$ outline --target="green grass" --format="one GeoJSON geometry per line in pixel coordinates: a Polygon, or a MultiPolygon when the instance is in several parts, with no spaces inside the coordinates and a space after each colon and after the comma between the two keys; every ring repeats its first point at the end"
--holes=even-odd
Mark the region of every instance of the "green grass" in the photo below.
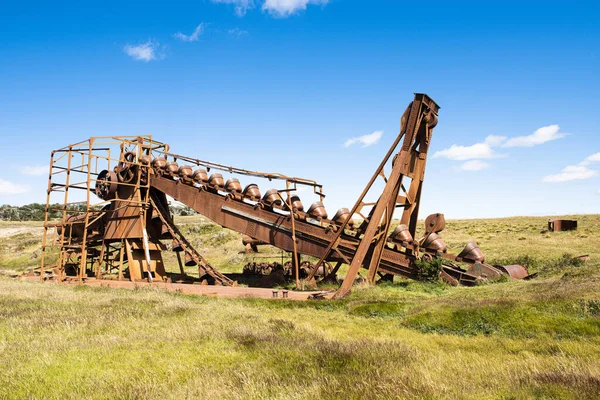
{"type": "MultiPolygon", "coordinates": [[[[531,218],[449,221],[442,236],[455,253],[471,238],[481,238],[480,244],[489,260],[526,261],[540,276],[530,281],[507,280],[475,287],[451,287],[441,283],[401,280],[372,287],[357,285],[350,296],[338,301],[315,301],[299,302],[246,299],[232,300],[185,295],[148,289],[122,290],[0,279],[0,399],[96,398],[100,399],[263,398],[292,399],[335,398],[520,399],[531,398],[600,399],[600,216],[578,216],[580,228],[577,232],[543,233],[546,218],[531,218]],[[573,262],[565,253],[591,255],[587,263],[573,262]]],[[[238,254],[243,248],[237,234],[226,232],[197,217],[185,217],[178,221],[194,245],[218,266],[236,261],[227,267],[233,271],[252,257],[238,254]]],[[[5,237],[0,241],[0,268],[6,271],[33,266],[40,258],[32,258],[40,232],[28,231],[5,237]]],[[[278,256],[277,250],[264,248],[260,254],[278,256]]],[[[21,225],[0,224],[0,231],[21,225]]],[[[167,264],[175,266],[170,252],[167,264]]]]}

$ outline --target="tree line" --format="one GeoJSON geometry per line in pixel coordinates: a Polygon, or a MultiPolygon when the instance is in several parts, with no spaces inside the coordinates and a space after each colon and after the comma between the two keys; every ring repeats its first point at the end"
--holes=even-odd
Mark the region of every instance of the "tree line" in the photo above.
{"type": "MultiPolygon", "coordinates": [[[[21,206],[4,205],[0,206],[0,220],[7,221],[44,221],[45,204],[36,203],[32,203],[21,206]]],[[[195,211],[187,207],[175,206],[169,206],[170,210],[173,215],[191,215],[195,214],[195,211]]],[[[59,219],[63,216],[60,210],[62,206],[58,204],[54,204],[50,206],[48,218],[51,220],[59,219]]],[[[76,211],[85,211],[86,207],[85,204],[79,204],[77,205],[71,205],[69,210],[76,211]]]]}

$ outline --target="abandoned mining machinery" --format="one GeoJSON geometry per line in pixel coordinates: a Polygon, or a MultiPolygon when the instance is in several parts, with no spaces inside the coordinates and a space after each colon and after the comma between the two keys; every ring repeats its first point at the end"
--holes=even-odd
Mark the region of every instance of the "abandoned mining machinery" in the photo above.
{"type": "Polygon", "coordinates": [[[168,197],[175,199],[221,226],[243,234],[251,241],[272,245],[291,254],[292,274],[298,286],[316,279],[332,279],[344,263],[349,267],[346,275],[333,297],[338,298],[348,294],[361,269],[366,269],[366,280],[371,283],[397,275],[409,278],[419,278],[419,264],[436,259],[443,260],[439,277],[452,284],[473,285],[480,281],[508,275],[514,278],[524,278],[528,272],[521,266],[493,266],[484,263],[484,256],[475,242],[469,242],[459,255],[450,255],[439,234],[446,227],[443,214],[429,215],[425,221],[425,232],[422,238],[416,238],[418,213],[428,151],[434,129],[438,122],[439,106],[425,94],[416,94],[401,117],[400,132],[352,208],[339,210],[330,219],[322,201],[325,197],[322,186],[315,181],[272,173],[256,172],[201,160],[173,153],[168,145],[156,141],[150,136],[97,137],[53,151],[51,155],[46,210],[39,277],[43,280],[74,281],[173,282],[212,284],[218,286],[237,286],[237,282],[217,270],[189,242],[175,224],[169,209],[168,197]],[[236,175],[281,182],[281,188],[268,190],[263,194],[256,184],[250,183],[243,188],[236,175]],[[167,273],[160,253],[168,248],[177,252],[179,273],[167,273]],[[296,193],[300,186],[308,187],[321,199],[306,209],[296,193]],[[366,198],[379,178],[384,180],[385,186],[377,201],[367,203],[366,198]],[[70,202],[70,193],[78,188],[85,193],[85,201],[70,202]],[[393,215],[398,208],[399,225],[390,233],[393,215]],[[49,219],[49,212],[59,210],[62,216],[58,221],[49,219]],[[308,257],[315,261],[301,271],[302,257],[308,257]],[[197,266],[198,275],[186,273],[184,266],[197,266]],[[226,181],[222,173],[232,176],[226,181]],[[388,176],[385,168],[392,168],[388,176]]]}

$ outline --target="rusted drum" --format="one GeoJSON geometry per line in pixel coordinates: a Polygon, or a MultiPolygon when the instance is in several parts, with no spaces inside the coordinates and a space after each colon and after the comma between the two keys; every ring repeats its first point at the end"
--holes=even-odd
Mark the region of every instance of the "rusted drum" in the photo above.
{"type": "Polygon", "coordinates": [[[394,242],[399,243],[409,243],[413,241],[413,238],[409,230],[408,226],[404,224],[399,224],[396,228],[392,233],[389,238],[394,242]]]}
{"type": "Polygon", "coordinates": [[[439,235],[435,233],[431,233],[424,242],[422,246],[423,247],[429,250],[443,252],[444,254],[447,250],[447,247],[439,235]]]}
{"type": "Polygon", "coordinates": [[[179,177],[185,181],[187,182],[191,182],[193,178],[193,172],[192,167],[188,165],[184,165],[179,168],[178,173],[179,177]]]}
{"type": "Polygon", "coordinates": [[[185,266],[193,266],[197,265],[196,261],[194,259],[190,254],[186,252],[185,257],[185,266]]]}
{"type": "Polygon", "coordinates": [[[150,165],[152,160],[151,161],[151,156],[146,154],[146,155],[141,156],[140,161],[141,164],[145,166],[149,166],[150,165]]]}
{"type": "Polygon", "coordinates": [[[347,225],[348,229],[353,229],[354,227],[354,221],[351,217],[349,208],[340,208],[336,213],[333,218],[333,220],[336,224],[341,225],[345,222],[348,221],[347,225]]]}
{"type": "Polygon", "coordinates": [[[181,247],[179,240],[173,239],[172,244],[172,251],[178,252],[183,251],[182,245],[181,247]]]}
{"type": "Polygon", "coordinates": [[[172,238],[172,236],[167,226],[161,222],[161,230],[160,239],[168,239],[172,238]]]}
{"type": "Polygon", "coordinates": [[[160,171],[164,170],[164,167],[165,169],[167,163],[164,157],[156,157],[152,162],[152,167],[157,170],[160,171]]]}
{"type": "Polygon", "coordinates": [[[269,189],[265,194],[262,199],[262,201],[265,205],[270,206],[277,205],[275,206],[280,206],[282,205],[282,201],[277,189],[269,189]]]}
{"type": "Polygon", "coordinates": [[[244,188],[243,192],[243,196],[253,201],[258,201],[261,197],[261,195],[259,187],[255,184],[249,184],[244,188]]]}
{"type": "Polygon", "coordinates": [[[241,184],[237,178],[229,178],[225,184],[225,190],[232,193],[240,193],[242,190],[241,184]]]}
{"type": "Polygon", "coordinates": [[[151,217],[152,221],[159,220],[160,222],[160,215],[156,208],[152,208],[151,217]]]}
{"type": "Polygon", "coordinates": [[[208,175],[206,170],[202,169],[196,169],[194,172],[192,177],[194,181],[195,182],[199,184],[206,184],[208,181],[208,175]]]}
{"type": "Polygon", "coordinates": [[[528,276],[529,275],[528,271],[524,266],[516,264],[512,265],[502,266],[497,266],[499,269],[506,273],[514,279],[522,279],[528,276]]]}
{"type": "Polygon", "coordinates": [[[470,241],[465,247],[457,256],[464,259],[470,261],[484,263],[485,257],[483,253],[475,241],[470,241]]]}
{"type": "Polygon", "coordinates": [[[244,245],[251,244],[256,242],[256,239],[254,239],[251,237],[247,235],[243,234],[242,237],[242,244],[244,245]]]}
{"type": "Polygon", "coordinates": [[[292,208],[296,211],[300,211],[300,212],[304,211],[304,207],[299,197],[299,196],[294,194],[294,195],[291,196],[289,200],[291,202],[292,206],[292,208]]]}
{"type": "Polygon", "coordinates": [[[312,204],[309,208],[307,212],[309,216],[315,219],[319,220],[323,219],[327,219],[327,212],[322,202],[321,201],[317,201],[312,204]]]}
{"type": "Polygon", "coordinates": [[[214,188],[218,189],[222,189],[224,186],[224,179],[222,175],[218,173],[211,174],[208,180],[208,185],[214,188]]]}
{"type": "Polygon", "coordinates": [[[178,175],[179,167],[177,163],[177,162],[172,161],[174,162],[169,162],[167,163],[165,168],[167,173],[172,176],[174,176],[178,175]]]}

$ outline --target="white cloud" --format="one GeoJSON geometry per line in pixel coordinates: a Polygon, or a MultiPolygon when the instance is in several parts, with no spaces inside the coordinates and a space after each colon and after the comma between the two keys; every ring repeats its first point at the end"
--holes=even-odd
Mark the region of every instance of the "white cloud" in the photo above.
{"type": "Polygon", "coordinates": [[[587,157],[577,165],[566,167],[558,174],[549,175],[541,179],[544,182],[563,182],[577,180],[589,179],[598,175],[599,175],[598,171],[588,168],[587,166],[596,162],[600,162],[600,151],[587,157]]]}
{"type": "Polygon", "coordinates": [[[152,60],[156,60],[158,58],[163,58],[162,54],[159,54],[158,50],[160,44],[150,39],[148,42],[133,46],[134,45],[126,45],[124,48],[125,53],[134,59],[140,61],[148,62],[152,60]]]}
{"type": "Polygon", "coordinates": [[[482,143],[477,143],[470,146],[465,146],[453,144],[451,147],[434,153],[433,158],[443,157],[452,160],[461,161],[477,159],[487,159],[499,157],[499,156],[491,147],[496,147],[506,140],[506,137],[494,135],[488,135],[482,143]]]}
{"type": "Polygon", "coordinates": [[[531,147],[542,144],[547,142],[565,137],[567,134],[558,132],[560,129],[558,125],[550,125],[537,129],[533,134],[526,136],[521,136],[508,139],[503,145],[502,147],[531,147]]]}
{"type": "Polygon", "coordinates": [[[240,17],[244,16],[248,10],[254,8],[254,0],[210,0],[214,3],[229,4],[233,4],[235,7],[235,14],[240,17]]]}
{"type": "Polygon", "coordinates": [[[444,157],[453,160],[463,161],[473,159],[486,159],[493,158],[495,154],[494,150],[486,143],[477,143],[471,146],[452,145],[450,148],[435,152],[432,158],[444,157]]]}
{"type": "Polygon", "coordinates": [[[349,139],[344,143],[344,147],[348,147],[356,143],[362,143],[362,147],[367,147],[376,144],[381,138],[383,134],[383,131],[375,131],[373,133],[354,138],[349,139]]]}
{"type": "Polygon", "coordinates": [[[465,146],[453,144],[451,147],[434,153],[433,158],[444,157],[453,160],[462,161],[476,159],[488,159],[498,157],[496,153],[492,148],[501,144],[506,138],[501,136],[489,135],[484,141],[483,143],[479,143],[469,146],[465,146]]]}
{"type": "Polygon", "coordinates": [[[591,178],[598,175],[598,172],[590,169],[585,166],[578,165],[576,166],[568,166],[563,169],[559,174],[548,175],[541,180],[544,182],[565,182],[575,180],[582,180],[591,178]]]}
{"type": "Polygon", "coordinates": [[[464,163],[459,167],[459,170],[466,171],[479,171],[488,168],[490,165],[487,163],[480,160],[472,160],[464,163]]]}
{"type": "Polygon", "coordinates": [[[198,41],[199,40],[199,36],[203,34],[204,32],[204,23],[200,23],[195,29],[191,35],[186,35],[180,32],[175,33],[173,36],[183,41],[190,42],[198,41]]]}
{"type": "Polygon", "coordinates": [[[34,176],[38,176],[47,175],[49,171],[49,166],[47,165],[42,165],[36,166],[38,165],[34,166],[25,166],[21,168],[21,172],[23,175],[34,176]]]}
{"type": "Polygon", "coordinates": [[[228,34],[237,38],[239,38],[248,34],[248,31],[244,30],[242,30],[236,27],[237,28],[231,29],[230,28],[227,32],[228,34]]]}
{"type": "Polygon", "coordinates": [[[0,195],[15,195],[24,193],[28,191],[29,187],[25,185],[21,185],[10,182],[3,179],[0,179],[0,195]]]}
{"type": "Polygon", "coordinates": [[[582,165],[589,165],[595,162],[600,162],[600,152],[598,152],[587,157],[579,164],[582,165]]]}
{"type": "Polygon", "coordinates": [[[488,136],[485,138],[484,143],[490,145],[488,146],[494,147],[498,146],[504,142],[507,138],[504,136],[502,136],[494,135],[493,134],[488,136]]]}
{"type": "Polygon", "coordinates": [[[299,11],[306,9],[308,4],[321,5],[326,5],[329,0],[265,0],[262,6],[262,10],[268,12],[272,15],[278,17],[287,17],[299,11]]]}

